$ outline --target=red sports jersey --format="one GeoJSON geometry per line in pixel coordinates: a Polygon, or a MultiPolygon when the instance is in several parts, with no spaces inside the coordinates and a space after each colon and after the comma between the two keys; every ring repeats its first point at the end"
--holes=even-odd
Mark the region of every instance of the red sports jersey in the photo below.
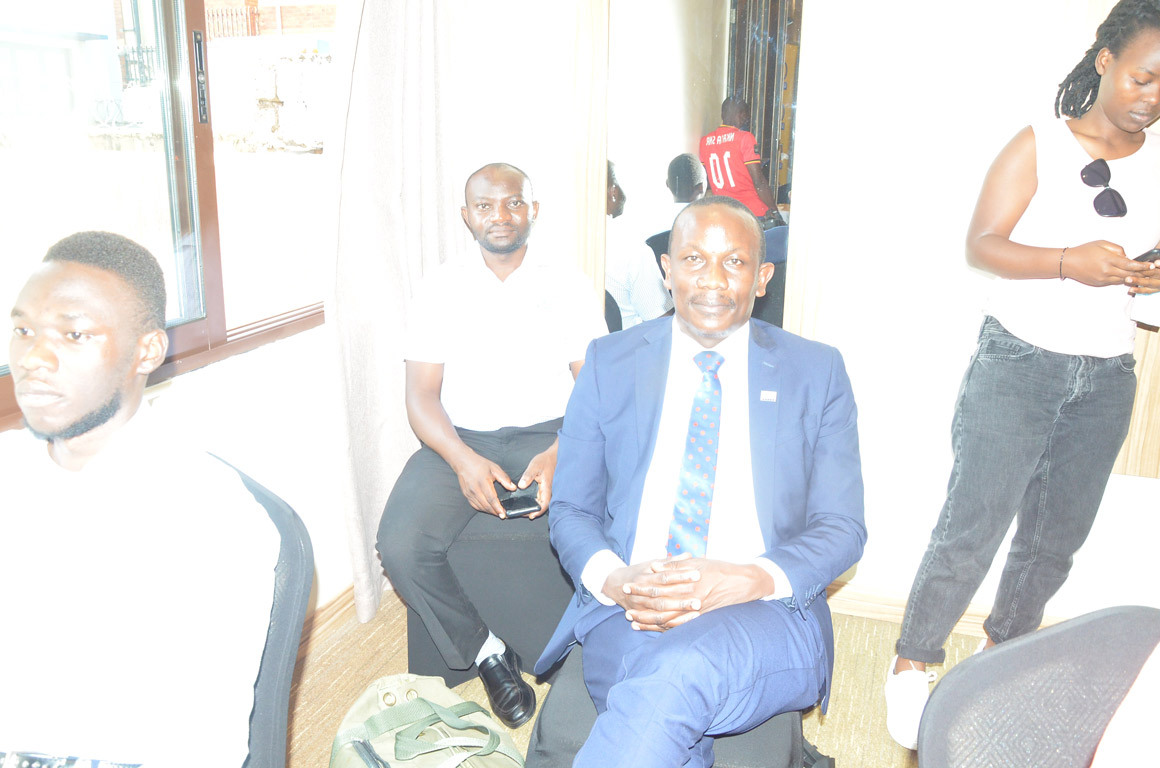
{"type": "Polygon", "coordinates": [[[700,161],[704,165],[713,193],[732,197],[743,203],[758,217],[765,214],[768,207],[758,196],[747,166],[751,163],[760,163],[761,159],[756,150],[756,138],[749,132],[727,125],[723,125],[702,139],[700,145],[700,161]]]}

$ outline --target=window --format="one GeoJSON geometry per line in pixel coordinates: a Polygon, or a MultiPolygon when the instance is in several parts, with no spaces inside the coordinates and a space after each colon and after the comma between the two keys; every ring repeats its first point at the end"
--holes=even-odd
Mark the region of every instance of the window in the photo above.
{"type": "MultiPolygon", "coordinates": [[[[334,4],[262,6],[252,0],[192,0],[69,0],[50,4],[22,3],[0,23],[0,179],[0,307],[10,307],[25,279],[53,242],[77,230],[104,229],[134,238],[157,256],[167,277],[170,356],[156,378],[166,378],[322,322],[320,255],[327,246],[333,203],[324,180],[321,105],[329,86],[334,4]]],[[[0,429],[18,423],[5,344],[0,348],[0,429]]]]}

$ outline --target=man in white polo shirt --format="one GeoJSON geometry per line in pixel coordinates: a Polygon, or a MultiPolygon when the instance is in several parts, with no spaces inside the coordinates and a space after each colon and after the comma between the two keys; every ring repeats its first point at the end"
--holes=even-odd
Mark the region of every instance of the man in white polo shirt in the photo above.
{"type": "MultiPolygon", "coordinates": [[[[539,518],[548,508],[556,459],[556,434],[588,341],[605,332],[592,283],[563,254],[529,250],[527,241],[539,210],[526,174],[508,164],[490,164],[473,173],[466,183],[463,220],[479,244],[480,256],[448,262],[422,281],[409,308],[406,347],[406,404],[409,422],[423,446],[406,464],[387,502],[380,525],[377,545],[387,574],[402,599],[419,614],[448,667],[465,670],[476,664],[495,715],[512,728],[532,718],[535,693],[521,678],[517,656],[484,624],[449,565],[446,552],[477,513],[508,520],[499,489],[535,497],[528,518],[539,518]]],[[[523,524],[547,526],[543,519],[523,524]]]]}

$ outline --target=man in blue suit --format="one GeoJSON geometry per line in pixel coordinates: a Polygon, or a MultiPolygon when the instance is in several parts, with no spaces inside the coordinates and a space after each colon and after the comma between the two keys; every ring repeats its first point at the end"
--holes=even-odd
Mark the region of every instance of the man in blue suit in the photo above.
{"type": "Polygon", "coordinates": [[[764,236],[755,216],[731,198],[712,197],[693,202],[677,216],[663,264],[676,313],[592,342],[564,417],[550,518],[552,541],[577,593],[535,669],[543,674],[577,642],[584,646],[584,677],[599,716],[574,766],[711,766],[713,736],[746,731],[778,713],[826,702],[833,663],[833,634],[824,588],[859,559],[864,545],[863,497],[854,400],[839,352],[750,318],[754,299],[763,293],[775,267],[763,263],[764,236]]]}

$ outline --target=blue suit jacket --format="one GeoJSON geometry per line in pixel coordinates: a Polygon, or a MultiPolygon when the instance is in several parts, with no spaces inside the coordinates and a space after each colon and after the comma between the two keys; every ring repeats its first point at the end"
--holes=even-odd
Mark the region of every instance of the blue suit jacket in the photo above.
{"type": "MultiPolygon", "coordinates": [[[[793,611],[813,611],[823,634],[828,655],[827,690],[833,663],[833,632],[825,596],[825,587],[860,558],[866,538],[855,402],[840,354],[834,348],[796,336],[758,320],[749,321],[750,432],[755,496],[767,557],[779,565],[793,586],[794,597],[786,602],[793,611]]],[[[595,552],[610,548],[627,562],[632,550],[645,479],[653,453],[667,375],[675,319],[661,318],[593,341],[569,402],[559,438],[559,453],[550,511],[551,540],[577,592],[535,668],[541,675],[566,653],[581,633],[618,608],[601,605],[580,581],[581,571],[595,552]]]]}

